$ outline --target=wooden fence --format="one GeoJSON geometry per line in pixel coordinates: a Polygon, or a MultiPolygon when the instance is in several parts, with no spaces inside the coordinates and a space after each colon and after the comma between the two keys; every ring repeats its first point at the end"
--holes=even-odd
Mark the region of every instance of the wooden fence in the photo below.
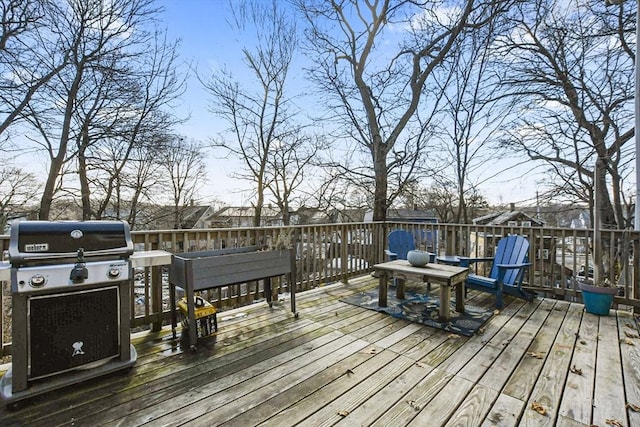
{"type": "MultiPolygon", "coordinates": [[[[593,230],[557,228],[537,228],[518,226],[501,227],[449,224],[387,222],[383,223],[353,223],[280,227],[145,231],[132,232],[136,251],[163,250],[173,253],[178,253],[258,245],[266,249],[283,246],[296,248],[297,271],[296,290],[300,292],[338,281],[346,282],[352,277],[371,273],[373,264],[383,261],[387,233],[395,229],[405,229],[413,234],[418,247],[442,255],[491,256],[499,238],[509,234],[522,234],[530,240],[529,260],[532,264],[525,281],[526,287],[550,297],[577,300],[581,298],[575,278],[580,275],[589,275],[592,267],[591,257],[593,237],[593,230]]],[[[640,268],[633,255],[640,250],[640,232],[624,230],[602,230],[603,254],[611,266],[606,276],[620,287],[615,303],[640,308],[638,282],[640,268]]],[[[132,327],[158,329],[168,322],[169,316],[168,274],[166,266],[140,268],[134,272],[134,285],[131,297],[132,311],[132,327]]],[[[207,298],[220,309],[235,307],[251,303],[264,298],[262,287],[257,283],[231,285],[208,292],[207,298]]],[[[9,282],[4,282],[1,302],[3,315],[0,324],[2,332],[2,357],[10,354],[10,328],[11,296],[9,282]]],[[[274,280],[272,287],[280,293],[288,293],[287,282],[274,280]]],[[[0,236],[3,251],[8,248],[9,236],[0,236]]],[[[487,266],[478,264],[476,273],[485,274],[487,266]]]]}

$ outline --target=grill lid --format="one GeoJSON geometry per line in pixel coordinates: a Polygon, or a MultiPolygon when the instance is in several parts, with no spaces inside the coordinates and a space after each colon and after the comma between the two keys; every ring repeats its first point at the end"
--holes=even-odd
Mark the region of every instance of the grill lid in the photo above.
{"type": "Polygon", "coordinates": [[[43,262],[48,261],[59,262],[63,259],[76,260],[80,249],[87,261],[91,258],[98,259],[113,258],[128,258],[133,252],[133,244],[128,224],[124,221],[29,221],[17,220],[12,223],[11,228],[9,251],[10,261],[13,267],[30,262],[43,262]]]}

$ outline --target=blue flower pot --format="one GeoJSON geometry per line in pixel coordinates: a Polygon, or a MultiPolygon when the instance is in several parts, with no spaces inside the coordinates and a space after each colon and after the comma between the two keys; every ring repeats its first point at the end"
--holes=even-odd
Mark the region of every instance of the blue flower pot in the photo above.
{"type": "Polygon", "coordinates": [[[603,316],[608,315],[613,301],[614,296],[617,292],[617,288],[601,287],[594,286],[584,283],[580,283],[579,286],[582,292],[583,302],[585,306],[585,310],[589,313],[603,316]]]}

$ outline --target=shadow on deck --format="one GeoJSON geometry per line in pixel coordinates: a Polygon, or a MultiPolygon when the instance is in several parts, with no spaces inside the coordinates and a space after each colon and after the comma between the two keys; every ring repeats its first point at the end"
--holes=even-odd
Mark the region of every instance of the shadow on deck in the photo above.
{"type": "MultiPolygon", "coordinates": [[[[120,372],[21,402],[17,409],[0,408],[1,425],[158,425],[307,425],[408,425],[427,426],[450,425],[470,426],[491,425],[603,425],[614,420],[625,426],[640,425],[640,350],[637,319],[621,310],[606,318],[583,313],[583,305],[540,298],[531,303],[509,298],[505,308],[491,317],[480,334],[467,338],[342,303],[339,298],[376,285],[376,281],[367,275],[345,284],[331,285],[298,295],[299,319],[294,319],[284,302],[269,309],[265,303],[220,313],[218,342],[202,341],[196,353],[184,352],[171,338],[170,330],[134,337],[139,359],[130,372],[120,372]]],[[[476,305],[492,306],[492,299],[486,294],[470,293],[476,305]]]]}

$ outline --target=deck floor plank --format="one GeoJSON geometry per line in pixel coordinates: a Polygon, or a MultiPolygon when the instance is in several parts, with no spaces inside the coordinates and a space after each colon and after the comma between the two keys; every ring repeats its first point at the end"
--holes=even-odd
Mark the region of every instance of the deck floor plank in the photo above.
{"type": "Polygon", "coordinates": [[[286,369],[282,366],[271,370],[260,378],[251,378],[253,390],[248,393],[246,385],[240,384],[214,396],[208,394],[206,389],[200,391],[205,397],[193,402],[189,402],[188,406],[181,410],[154,421],[150,426],[156,425],[161,426],[175,425],[169,422],[174,419],[177,414],[181,422],[188,421],[187,425],[211,425],[211,419],[221,423],[229,420],[256,406],[259,402],[272,397],[296,385],[318,373],[326,369],[326,364],[336,364],[366,347],[368,343],[361,340],[353,341],[345,345],[342,341],[350,338],[344,337],[340,340],[336,340],[320,349],[323,352],[310,353],[304,358],[310,360],[306,365],[299,368],[299,363],[286,369]],[[226,405],[229,400],[233,401],[233,405],[226,405]]]}
{"type": "MultiPolygon", "coordinates": [[[[368,352],[356,352],[347,358],[327,368],[319,373],[265,401],[222,424],[222,425],[244,427],[250,425],[260,425],[277,416],[282,417],[290,407],[307,398],[308,402],[315,398],[308,398],[316,392],[337,382],[344,376],[356,375],[362,370],[368,373],[371,368],[367,364],[376,354],[368,352]]],[[[284,415],[285,419],[292,421],[291,417],[284,415]]],[[[298,410],[295,414],[300,415],[298,410]]]]}
{"type": "Polygon", "coordinates": [[[525,315],[515,316],[511,317],[497,333],[490,339],[486,341],[485,345],[474,354],[469,362],[455,374],[476,383],[482,378],[486,371],[496,364],[496,359],[504,353],[507,346],[513,350],[514,346],[506,344],[513,344],[513,341],[522,339],[520,332],[525,322],[528,326],[531,322],[527,323],[528,317],[535,308],[533,305],[522,307],[520,311],[526,311],[525,315]]]}
{"type": "Polygon", "coordinates": [[[571,363],[571,374],[568,376],[558,414],[560,420],[571,419],[583,424],[590,425],[592,412],[593,392],[595,377],[595,363],[598,344],[598,317],[593,315],[585,314],[582,319],[571,363]]]}
{"type": "Polygon", "coordinates": [[[519,310],[522,306],[522,302],[514,301],[507,305],[503,310],[491,317],[483,329],[483,333],[479,335],[475,335],[467,339],[463,351],[459,351],[446,359],[443,363],[443,368],[452,374],[456,374],[468,365],[471,359],[479,352],[498,334],[502,334],[502,330],[509,321],[519,310]]]}
{"type": "MultiPolygon", "coordinates": [[[[504,330],[509,330],[512,336],[495,336],[486,348],[492,348],[501,349],[499,355],[494,355],[493,351],[485,352],[494,359],[485,360],[473,360],[468,366],[473,366],[473,376],[466,367],[459,373],[464,377],[477,383],[465,400],[478,403],[461,405],[446,425],[480,425],[483,421],[497,399],[502,388],[525,353],[547,316],[548,312],[538,309],[541,305],[535,304],[529,304],[522,307],[518,313],[506,324],[504,330]],[[485,369],[480,369],[476,366],[484,364],[489,367],[485,369]]],[[[551,306],[552,302],[542,301],[541,306],[551,306]]]]}
{"type": "Polygon", "coordinates": [[[481,421],[482,413],[487,411],[488,407],[482,408],[494,400],[497,393],[492,393],[489,389],[479,386],[474,394],[471,391],[484,372],[493,364],[497,355],[503,351],[504,343],[511,341],[527,317],[514,315],[523,308],[521,303],[509,304],[499,315],[494,316],[491,323],[485,328],[484,333],[473,337],[441,366],[454,376],[450,384],[446,385],[437,395],[420,410],[418,415],[411,421],[411,425],[423,425],[428,422],[439,426],[451,421],[451,417],[456,418],[464,423],[459,425],[477,425],[465,423],[470,420],[481,421]],[[463,400],[467,403],[461,410],[459,406],[463,400]],[[471,352],[461,351],[471,347],[471,352]]]}
{"type": "Polygon", "coordinates": [[[624,387],[626,394],[626,398],[625,402],[629,405],[627,412],[630,426],[640,425],[640,411],[636,410],[640,407],[640,339],[637,326],[632,316],[628,313],[618,312],[618,322],[619,336],[622,360],[622,366],[624,378],[624,387]]]}
{"type": "Polygon", "coordinates": [[[464,398],[465,404],[459,406],[449,419],[445,425],[446,427],[463,426],[477,426],[481,425],[486,415],[492,407],[498,396],[499,392],[494,388],[485,386],[481,384],[476,384],[468,393],[464,398]]]}
{"type": "Polygon", "coordinates": [[[374,426],[400,426],[407,425],[416,416],[418,411],[435,397],[452,379],[453,375],[439,369],[433,369],[419,383],[403,396],[403,398],[396,403],[372,424],[374,426]]]}
{"type": "MultiPolygon", "coordinates": [[[[132,414],[139,410],[156,404],[163,405],[176,396],[182,396],[188,390],[208,382],[207,377],[217,377],[238,371],[248,365],[254,364],[257,357],[277,357],[302,343],[310,343],[317,339],[326,339],[326,331],[322,331],[316,324],[311,324],[300,329],[281,334],[274,342],[260,341],[252,347],[243,347],[241,343],[234,349],[228,351],[216,358],[209,358],[205,351],[194,354],[183,353],[185,357],[180,365],[172,364],[169,369],[151,373],[151,377],[138,383],[136,387],[126,387],[108,402],[91,395],[94,401],[88,402],[77,408],[72,416],[76,420],[94,417],[97,411],[103,411],[99,414],[103,420],[117,419],[124,414],[132,414]],[[248,352],[238,355],[237,350],[246,348],[248,352]]],[[[47,421],[51,421],[53,416],[49,415],[47,421]]]]}
{"type": "Polygon", "coordinates": [[[615,316],[600,316],[599,321],[598,347],[596,360],[595,385],[593,404],[593,424],[605,425],[610,424],[606,420],[614,420],[626,425],[626,414],[624,389],[619,334],[617,330],[617,321],[615,316]]]}
{"type": "MultiPolygon", "coordinates": [[[[532,304],[507,296],[504,309],[493,314],[478,334],[467,338],[340,302],[340,298],[377,287],[377,280],[367,275],[344,283],[326,285],[297,295],[299,318],[292,317],[286,296],[269,308],[264,302],[218,314],[220,330],[215,340],[199,341],[197,353],[183,351],[167,327],[160,332],[135,334],[132,339],[139,356],[133,369],[97,378],[20,403],[17,410],[0,407],[1,426],[102,426],[175,425],[278,426],[301,425],[452,426],[605,425],[607,419],[616,420],[625,426],[640,425],[640,413],[633,409],[640,405],[640,345],[638,318],[627,312],[612,310],[611,316],[600,317],[583,313],[583,305],[550,299],[538,299],[532,304]],[[533,401],[548,410],[543,417],[532,408],[533,401]]],[[[470,291],[466,304],[493,310],[494,296],[470,291]]],[[[426,288],[410,282],[406,285],[427,293],[426,288]]],[[[438,287],[434,286],[430,293],[437,297],[438,287]]]]}
{"type": "MultiPolygon", "coordinates": [[[[25,419],[32,423],[41,420],[46,425],[54,421],[59,413],[63,419],[71,417],[77,419],[87,416],[94,416],[98,410],[112,408],[118,410],[119,401],[127,402],[137,397],[153,400],[153,391],[163,390],[169,384],[175,383],[177,374],[183,381],[199,374],[211,362],[211,358],[204,352],[194,354],[180,352],[170,357],[165,357],[165,364],[155,364],[155,369],[151,369],[154,365],[142,363],[132,368],[132,375],[113,375],[91,381],[81,388],[67,388],[60,398],[53,400],[46,400],[46,396],[38,397],[33,401],[44,401],[38,411],[34,411],[30,416],[25,412],[25,419]],[[69,414],[67,408],[74,406],[73,416],[69,414]]],[[[262,345],[273,346],[282,341],[291,340],[291,334],[294,330],[306,334],[318,329],[320,326],[304,320],[301,324],[293,322],[283,324],[282,331],[273,334],[272,339],[267,339],[268,335],[265,331],[261,334],[229,346],[220,346],[214,358],[218,364],[224,364],[226,359],[237,360],[236,350],[245,349],[247,353],[264,351],[262,345]]]]}
{"type": "MultiPolygon", "coordinates": [[[[550,309],[549,315],[546,319],[542,327],[527,350],[526,357],[523,357],[506,384],[502,392],[522,401],[527,402],[537,380],[544,365],[544,361],[548,355],[562,322],[568,309],[569,304],[559,304],[555,301],[554,304],[550,309]]],[[[540,309],[545,311],[545,306],[540,309]]]]}
{"type": "Polygon", "coordinates": [[[542,370],[541,370],[527,404],[530,408],[534,408],[534,403],[543,406],[545,414],[532,409],[525,412],[521,421],[521,425],[532,426],[545,426],[555,422],[562,397],[562,391],[565,385],[576,340],[582,315],[582,307],[571,304],[568,309],[552,345],[546,356],[542,370]]]}
{"type": "MultiPolygon", "coordinates": [[[[452,413],[456,410],[458,403],[463,401],[473,387],[473,382],[458,376],[454,376],[437,394],[433,399],[420,408],[417,414],[408,425],[410,426],[421,427],[429,425],[440,426],[445,424],[449,419],[452,413]]],[[[470,404],[474,404],[473,399],[470,404]]]]}
{"type": "MultiPolygon", "coordinates": [[[[391,361],[402,356],[394,352],[390,351],[382,351],[383,357],[378,357],[368,361],[365,367],[352,368],[346,377],[342,377],[330,384],[319,387],[313,395],[307,397],[266,423],[268,425],[282,425],[281,423],[286,421],[291,422],[293,418],[302,421],[306,417],[311,417],[313,413],[322,409],[324,405],[337,399],[344,393],[360,381],[366,379],[374,372],[384,368],[390,362],[385,359],[390,358],[391,361]]],[[[404,334],[393,333],[367,349],[366,353],[376,354],[379,352],[375,349],[381,348],[385,345],[393,345],[392,339],[397,342],[405,339],[404,334]]],[[[416,331],[412,323],[401,330],[405,332],[410,331],[416,331]]],[[[416,361],[405,356],[403,358],[410,360],[412,364],[416,361]]],[[[308,419],[305,423],[309,423],[308,419]]]]}
{"type": "MultiPolygon", "coordinates": [[[[341,420],[346,417],[371,396],[383,389],[389,384],[393,382],[400,374],[414,364],[414,361],[410,359],[387,350],[383,350],[378,357],[374,358],[378,363],[361,381],[357,382],[355,378],[347,377],[353,382],[347,393],[335,398],[308,417],[302,421],[301,425],[318,426],[332,426],[341,420]]],[[[320,395],[319,398],[322,401],[329,401],[320,395]]]]}
{"type": "MultiPolygon", "coordinates": [[[[391,383],[383,389],[378,391],[340,421],[337,425],[347,427],[357,425],[370,425],[383,415],[388,408],[401,402],[407,391],[413,388],[429,374],[433,368],[421,363],[415,362],[402,373],[391,383]]],[[[410,404],[405,401],[403,404],[410,404]]]]}
{"type": "Polygon", "coordinates": [[[294,368],[296,363],[311,363],[314,357],[326,356],[331,351],[337,350],[356,341],[351,337],[333,331],[317,337],[303,345],[301,340],[292,341],[272,352],[265,351],[227,366],[215,368],[187,381],[182,381],[174,386],[166,388],[159,394],[161,398],[154,400],[150,407],[143,396],[137,404],[132,405],[131,409],[135,408],[136,412],[127,416],[126,425],[137,425],[164,417],[169,413],[169,417],[183,422],[182,410],[195,402],[207,398],[211,401],[208,407],[214,408],[241,396],[252,388],[269,380],[269,374],[270,367],[275,366],[281,369],[294,368]],[[310,356],[305,360],[296,360],[300,355],[310,356]],[[243,387],[237,387],[241,383],[245,383],[243,387]],[[215,381],[210,380],[215,377],[215,381]]]}
{"type": "Polygon", "coordinates": [[[527,350],[542,327],[553,305],[553,302],[546,300],[537,305],[527,305],[514,317],[524,317],[529,316],[513,338],[500,344],[504,346],[504,351],[497,357],[495,361],[478,381],[479,384],[501,391],[517,366],[525,355],[527,350]]]}
{"type": "MultiPolygon", "coordinates": [[[[311,375],[299,378],[294,375],[288,375],[285,379],[283,386],[279,386],[276,381],[272,383],[260,390],[261,396],[259,399],[254,396],[245,396],[249,402],[244,406],[240,412],[237,412],[230,417],[226,416],[221,416],[221,414],[215,412],[210,415],[218,421],[225,421],[243,414],[252,408],[255,402],[261,402],[265,400],[270,399],[296,385],[303,382],[313,375],[319,375],[321,372],[312,372],[311,375]],[[278,390],[278,394],[272,391],[274,388],[278,390]]],[[[400,330],[387,336],[378,342],[373,343],[375,348],[379,348],[383,349],[412,333],[418,329],[415,324],[409,324],[400,330]]],[[[377,354],[377,351],[365,351],[365,353],[369,353],[373,355],[377,354]]],[[[380,362],[381,358],[377,358],[378,363],[382,363],[383,369],[386,362],[380,362]]],[[[381,366],[376,366],[373,371],[379,370],[381,366]]],[[[325,363],[330,359],[326,358],[322,361],[325,363]]],[[[347,372],[347,368],[343,368],[343,373],[347,372]]],[[[393,356],[389,351],[384,354],[390,354],[393,356]]],[[[326,397],[320,399],[325,401],[326,397]]],[[[199,425],[196,421],[195,425],[199,425]]]]}
{"type": "Polygon", "coordinates": [[[518,421],[522,413],[525,409],[525,402],[503,393],[501,393],[496,400],[487,416],[481,425],[483,427],[513,427],[518,425],[518,421]]]}
{"type": "Polygon", "coordinates": [[[441,346],[441,345],[450,338],[444,333],[434,328],[424,329],[426,328],[422,328],[415,333],[412,334],[400,341],[389,347],[389,349],[397,353],[402,354],[416,361],[419,361],[432,351],[441,346]]]}

